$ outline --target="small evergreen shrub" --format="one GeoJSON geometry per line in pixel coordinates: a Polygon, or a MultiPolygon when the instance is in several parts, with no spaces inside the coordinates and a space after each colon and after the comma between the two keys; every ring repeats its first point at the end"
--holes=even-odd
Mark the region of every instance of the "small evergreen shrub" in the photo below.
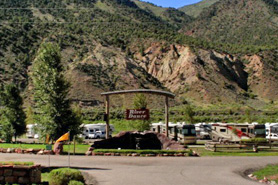
{"type": "Polygon", "coordinates": [[[79,181],[73,180],[71,181],[70,181],[68,185],[84,185],[84,183],[79,181]]]}
{"type": "Polygon", "coordinates": [[[84,183],[84,177],[83,177],[80,171],[74,169],[66,168],[59,168],[61,169],[52,170],[49,175],[50,182],[50,185],[65,185],[70,183],[68,182],[75,180],[73,181],[78,181],[82,183],[84,183]]]}
{"type": "Polygon", "coordinates": [[[267,139],[263,138],[254,138],[250,139],[242,139],[241,142],[246,143],[267,143],[268,142],[267,139]]]}

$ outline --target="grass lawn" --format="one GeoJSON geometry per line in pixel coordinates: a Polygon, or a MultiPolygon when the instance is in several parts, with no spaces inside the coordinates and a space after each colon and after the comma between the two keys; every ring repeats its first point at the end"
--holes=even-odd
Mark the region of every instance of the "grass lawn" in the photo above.
{"type": "MultiPolygon", "coordinates": [[[[0,148],[13,148],[30,149],[45,149],[46,147],[46,145],[42,144],[14,144],[4,143],[0,143],[0,148]]],[[[85,153],[88,149],[90,146],[91,145],[87,145],[77,144],[76,147],[76,154],[85,154],[85,153]]],[[[73,153],[74,148],[73,144],[71,145],[70,146],[70,153],[73,153]]],[[[64,145],[64,152],[68,152],[68,145],[64,145]]]]}
{"type": "Polygon", "coordinates": [[[6,162],[5,160],[4,162],[0,161],[0,165],[17,165],[15,166],[20,165],[28,166],[32,166],[35,164],[32,162],[22,162],[8,161],[6,162]]]}
{"type": "Polygon", "coordinates": [[[46,172],[41,174],[42,180],[42,182],[49,182],[50,178],[49,180],[49,172],[46,172]]]}
{"type": "Polygon", "coordinates": [[[260,151],[257,153],[250,151],[243,151],[238,150],[231,152],[215,152],[209,151],[202,147],[193,147],[195,148],[190,148],[200,154],[200,156],[278,156],[278,152],[276,151],[260,151]]]}
{"type": "Polygon", "coordinates": [[[278,165],[268,165],[268,166],[264,168],[253,173],[253,175],[254,175],[259,179],[264,179],[264,177],[265,177],[270,180],[275,181],[277,184],[278,182],[278,165]]]}

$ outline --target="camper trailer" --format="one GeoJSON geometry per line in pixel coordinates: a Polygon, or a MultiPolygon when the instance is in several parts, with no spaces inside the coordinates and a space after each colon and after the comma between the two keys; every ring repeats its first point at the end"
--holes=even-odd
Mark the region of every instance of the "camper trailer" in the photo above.
{"type": "Polygon", "coordinates": [[[36,130],[37,124],[29,124],[25,127],[27,128],[26,136],[27,138],[31,138],[38,139],[39,137],[37,133],[36,134],[36,130]]]}
{"type": "Polygon", "coordinates": [[[272,141],[278,141],[278,123],[267,123],[265,124],[266,130],[266,139],[268,139],[272,141]]]}
{"type": "MultiPolygon", "coordinates": [[[[100,123],[98,124],[92,124],[82,125],[83,129],[83,134],[82,134],[85,139],[104,139],[106,136],[106,124],[100,123]]],[[[114,132],[114,126],[112,125],[110,125],[110,129],[109,134],[111,137],[113,130],[114,132]]]]}
{"type": "Polygon", "coordinates": [[[265,127],[264,125],[260,125],[256,123],[248,124],[231,124],[215,123],[217,124],[212,124],[212,129],[210,134],[213,141],[220,141],[225,140],[231,142],[241,142],[239,141],[243,139],[258,138],[265,138],[265,127]]]}

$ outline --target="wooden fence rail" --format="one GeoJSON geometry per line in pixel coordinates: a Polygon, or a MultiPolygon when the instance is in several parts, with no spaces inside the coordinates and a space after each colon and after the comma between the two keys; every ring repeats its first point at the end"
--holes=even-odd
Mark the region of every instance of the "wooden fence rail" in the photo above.
{"type": "Polygon", "coordinates": [[[262,150],[271,149],[277,149],[278,151],[278,143],[251,143],[243,142],[238,144],[236,143],[226,143],[226,144],[218,142],[207,142],[205,145],[205,149],[211,151],[215,152],[225,150],[225,151],[234,150],[241,150],[245,149],[246,150],[253,150],[253,152],[257,152],[262,150]]]}

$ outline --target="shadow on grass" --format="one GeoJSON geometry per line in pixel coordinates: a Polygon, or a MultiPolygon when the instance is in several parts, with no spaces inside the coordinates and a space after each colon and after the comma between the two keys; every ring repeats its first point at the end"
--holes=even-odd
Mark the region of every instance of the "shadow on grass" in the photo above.
{"type": "MultiPolygon", "coordinates": [[[[80,167],[70,166],[70,168],[80,170],[92,171],[95,170],[105,171],[106,170],[110,170],[112,169],[100,168],[96,168],[84,167],[80,167]]],[[[55,166],[47,167],[43,166],[42,169],[42,173],[47,173],[55,169],[62,168],[67,168],[67,166],[55,166]]]]}

